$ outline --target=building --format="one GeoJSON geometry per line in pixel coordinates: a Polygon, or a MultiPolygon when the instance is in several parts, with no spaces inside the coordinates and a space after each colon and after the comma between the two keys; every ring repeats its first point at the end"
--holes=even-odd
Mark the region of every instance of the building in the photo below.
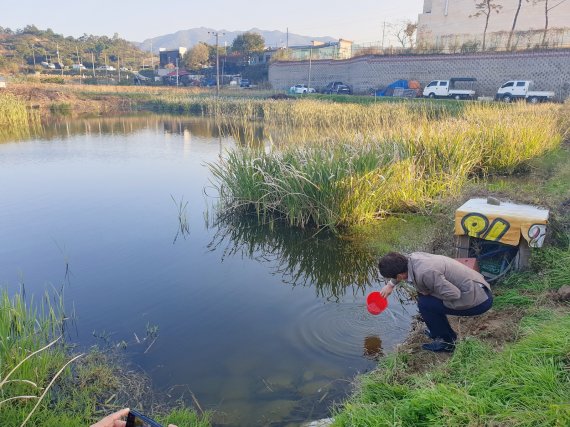
{"type": "Polygon", "coordinates": [[[352,57],[352,46],[354,42],[342,39],[337,42],[327,42],[313,41],[310,45],[302,46],[290,46],[289,51],[290,59],[297,60],[320,59],[348,59],[352,57]]]}
{"type": "MultiPolygon", "coordinates": [[[[490,3],[502,6],[498,11],[494,10],[490,14],[486,38],[486,49],[499,50],[506,48],[516,12],[519,4],[521,5],[517,20],[515,31],[511,41],[510,48],[527,48],[545,44],[551,47],[570,45],[570,1],[564,0],[550,0],[548,18],[548,31],[543,43],[545,24],[545,1],[494,0],[490,3]]],[[[476,5],[481,0],[424,0],[423,12],[418,18],[417,43],[419,47],[459,50],[465,44],[470,43],[481,48],[486,18],[485,15],[475,16],[477,12],[476,5]]]]}
{"type": "Polygon", "coordinates": [[[180,47],[177,49],[168,50],[164,48],[159,48],[159,59],[160,63],[159,68],[172,68],[177,66],[181,62],[183,57],[187,50],[185,47],[180,47]]]}

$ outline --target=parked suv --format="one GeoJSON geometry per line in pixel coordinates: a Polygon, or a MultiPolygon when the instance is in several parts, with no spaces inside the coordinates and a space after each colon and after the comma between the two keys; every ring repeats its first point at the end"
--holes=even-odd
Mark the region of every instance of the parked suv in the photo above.
{"type": "Polygon", "coordinates": [[[344,84],[345,83],[338,81],[334,81],[336,82],[331,82],[323,89],[323,93],[328,94],[351,94],[352,92],[349,86],[344,84]]]}

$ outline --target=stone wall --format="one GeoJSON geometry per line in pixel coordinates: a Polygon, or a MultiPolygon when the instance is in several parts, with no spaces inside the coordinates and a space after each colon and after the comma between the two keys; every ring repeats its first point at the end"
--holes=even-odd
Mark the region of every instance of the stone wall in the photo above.
{"type": "Polygon", "coordinates": [[[494,96],[500,85],[509,80],[516,79],[534,81],[536,90],[553,90],[558,101],[570,97],[570,50],[551,50],[549,51],[532,51],[509,53],[484,53],[445,55],[387,56],[366,56],[343,60],[327,60],[291,62],[276,62],[269,66],[269,81],[274,89],[286,90],[294,84],[307,83],[319,90],[332,81],[340,81],[351,86],[355,93],[369,93],[374,89],[385,86],[398,79],[418,80],[424,86],[432,80],[447,79],[454,77],[474,77],[478,80],[476,88],[478,96],[494,96]]]}

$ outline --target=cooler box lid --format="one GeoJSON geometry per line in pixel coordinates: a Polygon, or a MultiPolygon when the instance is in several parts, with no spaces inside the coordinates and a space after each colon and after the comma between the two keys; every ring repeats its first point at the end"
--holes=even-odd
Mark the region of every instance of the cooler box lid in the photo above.
{"type": "Polygon", "coordinates": [[[521,235],[528,243],[530,247],[542,247],[544,241],[550,210],[538,207],[507,202],[502,202],[498,205],[487,203],[487,199],[475,198],[469,200],[456,210],[455,217],[455,235],[466,235],[487,240],[500,242],[508,245],[515,246],[519,245],[521,235]]]}

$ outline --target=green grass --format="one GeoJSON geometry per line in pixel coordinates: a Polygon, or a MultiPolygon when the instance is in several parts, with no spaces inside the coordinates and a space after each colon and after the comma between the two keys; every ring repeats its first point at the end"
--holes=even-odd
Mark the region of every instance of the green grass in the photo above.
{"type": "Polygon", "coordinates": [[[561,106],[514,106],[473,104],[463,106],[461,114],[452,113],[434,104],[385,104],[368,106],[327,103],[306,100],[282,104],[245,101],[232,107],[219,105],[221,115],[231,114],[231,107],[252,119],[259,115],[263,116],[273,143],[271,149],[251,145],[233,151],[220,163],[210,165],[222,202],[219,209],[240,214],[251,210],[264,218],[284,219],[294,226],[341,227],[369,222],[395,212],[427,212],[441,199],[459,194],[466,183],[473,177],[517,172],[531,160],[559,146],[567,130],[560,127],[559,115],[567,113],[561,106]],[[298,130],[286,132],[272,132],[271,126],[298,130]]]}
{"type": "Polygon", "coordinates": [[[570,424],[570,374],[568,370],[568,355],[570,351],[570,315],[561,315],[548,320],[534,318],[525,328],[523,338],[499,352],[472,338],[461,342],[449,362],[425,374],[406,374],[406,355],[397,353],[384,361],[374,373],[362,377],[358,392],[335,416],[335,426],[478,426],[482,425],[513,426],[561,426],[570,424]]]}
{"type": "Polygon", "coordinates": [[[24,102],[10,93],[4,91],[0,91],[0,141],[20,139],[29,136],[34,129],[39,126],[39,115],[29,112],[24,102]]]}
{"type": "MultiPolygon", "coordinates": [[[[122,402],[115,397],[124,391],[122,382],[126,377],[107,355],[94,349],[82,355],[74,355],[62,336],[65,328],[66,318],[63,307],[63,299],[58,295],[45,295],[41,301],[26,302],[23,291],[10,297],[5,289],[0,292],[0,418],[2,427],[19,427],[28,417],[27,426],[50,427],[68,427],[87,426],[120,407],[128,405],[126,400],[122,402]],[[48,343],[54,343],[41,351],[48,343]]],[[[187,409],[181,408],[159,416],[166,420],[176,420],[179,427],[206,427],[210,425],[209,414],[201,416],[187,409]]],[[[140,387],[135,379],[131,379],[133,388],[140,387]]]]}

